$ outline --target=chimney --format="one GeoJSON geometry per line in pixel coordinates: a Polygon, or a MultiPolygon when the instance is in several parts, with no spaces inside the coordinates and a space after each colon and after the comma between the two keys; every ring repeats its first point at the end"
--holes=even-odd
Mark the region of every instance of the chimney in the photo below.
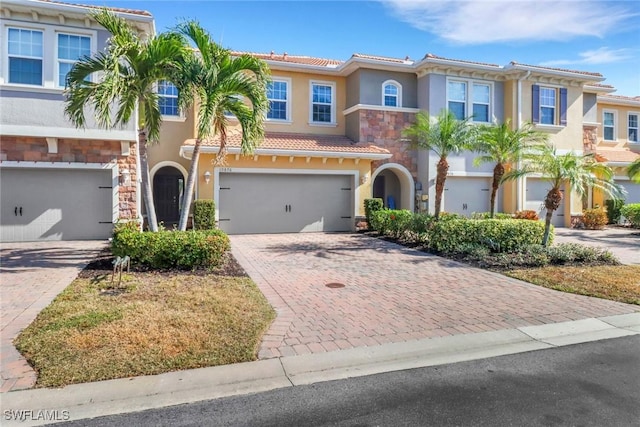
{"type": "Polygon", "coordinates": [[[283,60],[286,60],[287,58],[287,54],[288,56],[287,52],[284,52],[283,55],[283,60]]]}
{"type": "Polygon", "coordinates": [[[274,57],[274,53],[273,49],[270,53],[270,59],[273,59],[274,57]]]}

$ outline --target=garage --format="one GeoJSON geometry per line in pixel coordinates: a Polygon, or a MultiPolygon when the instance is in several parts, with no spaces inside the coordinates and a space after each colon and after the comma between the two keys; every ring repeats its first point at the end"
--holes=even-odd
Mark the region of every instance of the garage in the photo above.
{"type": "Polygon", "coordinates": [[[636,203],[640,203],[640,183],[638,184],[634,183],[630,181],[617,181],[618,185],[619,184],[626,190],[627,194],[625,198],[625,203],[627,204],[636,203]]]}
{"type": "Polygon", "coordinates": [[[112,231],[114,206],[112,169],[11,168],[3,167],[0,170],[0,241],[5,242],[52,240],[84,240],[109,238],[112,231]]]}
{"type": "MultiPolygon", "coordinates": [[[[532,178],[528,178],[526,182],[526,203],[525,210],[535,210],[542,221],[544,219],[546,214],[546,210],[544,206],[544,201],[551,187],[551,183],[542,179],[532,178]]],[[[563,194],[563,199],[558,209],[553,214],[551,222],[556,227],[565,227],[565,205],[566,197],[564,190],[561,190],[563,194]]]]}
{"type": "Polygon", "coordinates": [[[217,205],[219,209],[219,227],[228,234],[308,232],[333,232],[353,230],[354,222],[354,175],[320,175],[299,173],[219,173],[219,197],[217,205]]]}
{"type": "MultiPolygon", "coordinates": [[[[443,211],[450,213],[456,213],[470,217],[472,213],[490,212],[491,178],[487,177],[446,177],[445,186],[443,197],[443,211]]],[[[500,211],[500,193],[499,191],[496,206],[496,211],[500,211]]]]}

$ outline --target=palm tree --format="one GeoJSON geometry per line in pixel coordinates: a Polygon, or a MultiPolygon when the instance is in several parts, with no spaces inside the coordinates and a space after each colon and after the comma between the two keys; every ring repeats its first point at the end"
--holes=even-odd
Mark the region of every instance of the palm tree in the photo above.
{"type": "Polygon", "coordinates": [[[495,163],[493,171],[492,188],[490,199],[490,216],[494,218],[496,196],[508,165],[514,165],[521,160],[525,160],[532,149],[546,142],[548,138],[547,134],[535,130],[531,123],[526,123],[519,129],[512,129],[510,120],[508,119],[500,125],[482,125],[478,130],[478,138],[476,142],[475,150],[484,154],[474,159],[474,165],[478,166],[483,163],[495,163]]]}
{"type": "Polygon", "coordinates": [[[602,163],[597,162],[594,154],[587,154],[581,155],[571,152],[564,154],[559,154],[551,145],[545,145],[538,149],[534,156],[520,168],[509,172],[505,174],[503,180],[509,180],[533,174],[539,174],[543,180],[549,181],[551,187],[545,198],[544,204],[546,209],[545,228],[542,245],[546,246],[549,239],[550,228],[553,212],[558,209],[562,201],[563,195],[560,189],[567,183],[571,190],[584,197],[589,188],[595,188],[614,198],[619,197],[624,191],[612,181],[613,173],[612,169],[602,163]]]}
{"type": "Polygon", "coordinates": [[[107,48],[92,57],[85,57],[76,62],[67,77],[66,100],[65,113],[76,127],[86,127],[85,106],[92,106],[97,125],[107,129],[126,124],[134,117],[138,126],[137,145],[139,152],[143,198],[150,230],[156,232],[158,228],[149,175],[147,152],[147,143],[157,141],[160,133],[161,117],[155,85],[158,81],[167,79],[186,53],[184,40],[176,34],[166,33],[144,39],[122,18],[104,9],[91,13],[91,17],[112,34],[107,48]]]}
{"type": "Polygon", "coordinates": [[[456,154],[472,146],[475,136],[475,129],[469,124],[470,118],[459,121],[451,111],[442,110],[438,117],[433,121],[427,112],[418,112],[414,123],[403,131],[404,135],[413,139],[415,146],[433,151],[439,158],[437,165],[435,211],[434,215],[437,220],[440,214],[444,187],[449,167],[447,157],[451,154],[456,154]]]}
{"type": "Polygon", "coordinates": [[[630,177],[632,181],[639,183],[640,183],[640,157],[633,162],[629,165],[627,172],[628,176],[630,177]]]}
{"type": "Polygon", "coordinates": [[[209,33],[196,22],[190,21],[178,25],[177,32],[190,40],[197,50],[186,59],[174,80],[179,90],[179,102],[182,108],[188,108],[197,103],[197,134],[187,181],[182,203],[182,210],[178,228],[185,231],[194,188],[201,143],[209,138],[218,137],[220,142],[220,149],[214,163],[219,164],[223,163],[225,158],[228,120],[224,113],[235,115],[242,129],[241,150],[243,154],[251,153],[264,137],[264,120],[269,106],[266,90],[270,75],[267,63],[249,55],[233,57],[230,51],[213,42],[209,33]]]}

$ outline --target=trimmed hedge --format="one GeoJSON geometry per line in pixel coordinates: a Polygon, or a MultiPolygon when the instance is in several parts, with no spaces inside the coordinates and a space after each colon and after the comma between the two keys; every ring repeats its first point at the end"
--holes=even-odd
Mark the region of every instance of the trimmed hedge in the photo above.
{"type": "Polygon", "coordinates": [[[371,222],[371,217],[374,212],[379,211],[383,209],[383,200],[380,198],[370,198],[364,200],[364,204],[365,216],[369,229],[372,229],[371,222]]]}
{"type": "Polygon", "coordinates": [[[583,211],[582,221],[586,229],[593,230],[599,230],[604,228],[608,222],[607,214],[601,209],[587,209],[583,211]]]}
{"type": "Polygon", "coordinates": [[[230,244],[228,236],[220,230],[188,231],[177,231],[139,232],[137,222],[128,222],[130,223],[117,224],[114,230],[111,249],[114,256],[130,256],[132,263],[156,269],[193,269],[197,267],[214,267],[221,264],[224,253],[230,249],[230,244]]]}
{"type": "Polygon", "coordinates": [[[620,221],[621,213],[621,209],[624,204],[624,199],[609,199],[605,201],[606,211],[609,224],[616,224],[620,221]]]}
{"type": "MultiPolygon", "coordinates": [[[[492,219],[491,217],[491,213],[489,212],[475,212],[471,214],[471,219],[492,219]]],[[[495,213],[493,219],[512,219],[513,215],[505,213],[497,213],[499,212],[495,213]]]]}
{"type": "Polygon", "coordinates": [[[193,207],[193,226],[195,230],[208,230],[216,228],[215,219],[215,204],[213,200],[202,199],[194,200],[193,207]]]}
{"type": "Polygon", "coordinates": [[[403,237],[406,233],[411,231],[413,224],[413,218],[414,214],[407,210],[394,210],[384,209],[382,210],[371,212],[371,223],[369,224],[369,228],[379,232],[379,233],[390,236],[397,239],[403,237]]]}
{"type": "Polygon", "coordinates": [[[634,204],[628,204],[621,207],[620,211],[623,216],[629,221],[634,228],[640,228],[640,203],[636,203],[634,204]]]}

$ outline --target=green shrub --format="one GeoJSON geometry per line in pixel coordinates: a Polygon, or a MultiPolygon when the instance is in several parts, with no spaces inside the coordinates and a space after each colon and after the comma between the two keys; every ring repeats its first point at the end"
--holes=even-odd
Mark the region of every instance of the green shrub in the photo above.
{"type": "MultiPolygon", "coordinates": [[[[471,219],[478,219],[476,220],[485,219],[491,219],[490,212],[483,212],[479,213],[475,212],[471,214],[471,219]]],[[[511,219],[514,217],[510,214],[506,213],[494,213],[494,215],[493,219],[511,219]]]]}
{"type": "Polygon", "coordinates": [[[366,220],[369,225],[369,229],[373,229],[370,224],[371,222],[371,214],[374,212],[379,211],[383,209],[383,200],[380,198],[370,198],[364,200],[364,204],[365,216],[366,220]]]}
{"type": "Polygon", "coordinates": [[[479,244],[487,247],[495,252],[512,252],[526,245],[541,244],[544,231],[544,224],[536,221],[500,220],[493,219],[483,220],[450,219],[445,221],[437,221],[432,227],[429,238],[429,247],[437,252],[448,253],[459,253],[467,244],[479,244]]]}
{"type": "Polygon", "coordinates": [[[621,213],[621,209],[624,204],[624,199],[608,199],[610,200],[605,200],[606,212],[609,224],[616,224],[620,221],[621,213]]]}
{"type": "Polygon", "coordinates": [[[419,243],[423,244],[427,242],[429,237],[429,232],[435,220],[434,216],[426,213],[413,213],[412,224],[410,230],[409,236],[415,243],[419,243]]]}
{"type": "Polygon", "coordinates": [[[407,234],[412,231],[414,214],[407,210],[394,210],[384,209],[382,210],[371,212],[371,219],[370,228],[384,235],[386,235],[396,239],[403,237],[407,234]]]}
{"type": "Polygon", "coordinates": [[[620,212],[627,220],[631,222],[631,225],[635,228],[640,228],[640,203],[633,204],[628,204],[621,207],[620,212]]]}
{"type": "Polygon", "coordinates": [[[586,229],[595,230],[603,229],[608,222],[607,214],[601,209],[587,209],[583,211],[582,221],[586,229]]]}
{"type": "Polygon", "coordinates": [[[191,269],[198,267],[214,267],[220,264],[224,253],[230,249],[229,237],[221,230],[185,231],[175,231],[141,232],[129,223],[115,225],[111,249],[114,256],[124,256],[128,255],[131,259],[132,263],[156,269],[168,269],[172,268],[191,269]]]}
{"type": "Polygon", "coordinates": [[[615,264],[619,263],[613,254],[609,250],[573,243],[562,243],[557,245],[546,248],[549,259],[551,264],[584,263],[588,263],[603,262],[609,264],[615,264]]]}
{"type": "Polygon", "coordinates": [[[195,230],[208,230],[216,228],[215,219],[215,204],[213,200],[202,199],[194,200],[193,207],[193,226],[195,230]]]}

